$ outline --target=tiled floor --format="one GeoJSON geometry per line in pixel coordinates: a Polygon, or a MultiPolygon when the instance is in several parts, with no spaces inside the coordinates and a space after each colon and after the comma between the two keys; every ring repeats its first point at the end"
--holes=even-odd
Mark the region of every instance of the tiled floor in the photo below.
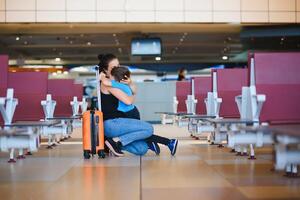
{"type": "Polygon", "coordinates": [[[80,130],[76,131],[72,139],[52,150],[47,150],[42,145],[40,151],[29,157],[14,164],[7,164],[7,154],[0,153],[0,199],[22,199],[26,200],[49,199],[65,200],[102,199],[108,200],[113,199],[132,200],[145,199],[143,200],[178,199],[191,200],[202,199],[206,200],[223,199],[237,200],[250,199],[300,199],[300,179],[293,179],[284,177],[282,172],[271,172],[272,164],[272,149],[268,147],[257,151],[257,160],[249,160],[245,157],[237,157],[226,148],[221,149],[216,146],[211,146],[202,141],[191,140],[185,128],[179,128],[175,126],[166,126],[156,125],[155,129],[157,134],[180,139],[178,151],[175,157],[171,157],[167,148],[161,147],[162,151],[159,157],[150,152],[142,158],[128,154],[123,158],[110,157],[103,160],[94,159],[90,160],[83,160],[80,139],[80,130]]]}

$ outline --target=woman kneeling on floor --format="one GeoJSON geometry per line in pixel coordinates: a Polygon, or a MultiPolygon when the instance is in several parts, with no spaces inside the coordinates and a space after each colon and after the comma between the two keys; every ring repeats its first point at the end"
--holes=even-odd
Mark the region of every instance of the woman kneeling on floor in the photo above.
{"type": "Polygon", "coordinates": [[[159,156],[160,150],[158,143],[166,145],[171,150],[171,155],[175,155],[177,147],[178,141],[177,139],[170,139],[153,134],[153,127],[151,124],[139,119],[139,113],[137,109],[133,104],[135,98],[136,90],[135,85],[131,82],[130,73],[126,68],[120,66],[118,58],[112,54],[107,54],[103,55],[98,55],[101,84],[101,104],[104,120],[104,131],[107,139],[105,142],[106,146],[110,149],[113,154],[117,156],[122,156],[124,155],[122,151],[127,151],[136,155],[143,155],[147,153],[148,149],[152,150],[159,156]],[[120,68],[121,69],[115,69],[113,68],[120,68]]]}

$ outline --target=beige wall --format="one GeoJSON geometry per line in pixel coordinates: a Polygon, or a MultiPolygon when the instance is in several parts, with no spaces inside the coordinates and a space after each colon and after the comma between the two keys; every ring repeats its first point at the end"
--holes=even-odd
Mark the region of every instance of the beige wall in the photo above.
{"type": "Polygon", "coordinates": [[[237,23],[241,22],[248,23],[256,22],[263,23],[275,23],[279,22],[288,23],[300,23],[300,0],[0,0],[0,23],[7,22],[7,23],[14,22],[164,22],[209,23],[213,22],[218,23],[229,22],[237,23]]]}

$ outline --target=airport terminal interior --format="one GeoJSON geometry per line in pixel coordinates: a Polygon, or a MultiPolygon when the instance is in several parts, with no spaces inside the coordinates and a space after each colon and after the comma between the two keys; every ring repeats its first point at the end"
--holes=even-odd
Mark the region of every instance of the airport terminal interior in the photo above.
{"type": "Polygon", "coordinates": [[[230,200],[300,200],[300,45],[300,0],[47,0],[0,0],[0,199],[7,200],[90,200],[230,200]]]}

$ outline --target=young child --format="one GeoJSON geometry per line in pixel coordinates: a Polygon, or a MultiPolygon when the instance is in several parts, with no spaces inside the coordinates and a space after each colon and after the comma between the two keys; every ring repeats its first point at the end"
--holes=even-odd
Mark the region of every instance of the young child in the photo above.
{"type": "MultiPolygon", "coordinates": [[[[116,67],[111,70],[111,75],[113,76],[114,80],[110,80],[104,77],[100,77],[101,81],[101,83],[107,86],[109,86],[120,89],[124,92],[129,96],[133,95],[131,88],[126,84],[119,82],[126,80],[130,78],[130,71],[125,67],[120,66],[122,67],[116,67]]],[[[146,139],[149,149],[153,151],[158,155],[160,154],[160,149],[157,143],[163,144],[169,147],[170,151],[171,151],[171,155],[175,155],[177,147],[178,141],[177,139],[170,139],[156,135],[152,135],[152,136],[146,139]]],[[[137,108],[132,104],[128,105],[124,103],[121,101],[119,101],[118,106],[118,110],[122,112],[124,112],[127,117],[127,118],[131,118],[140,120],[140,114],[137,108]]]]}
{"type": "MultiPolygon", "coordinates": [[[[133,94],[131,89],[127,84],[121,83],[122,80],[126,80],[130,78],[130,70],[129,72],[128,68],[124,67],[120,66],[122,67],[116,67],[112,69],[111,74],[113,76],[114,80],[110,80],[103,78],[101,80],[103,85],[114,87],[112,88],[117,88],[121,90],[129,96],[132,96],[133,94]]],[[[140,120],[140,114],[138,110],[133,104],[129,105],[126,104],[121,101],[119,101],[118,108],[119,111],[124,112],[127,117],[140,120]]]]}

